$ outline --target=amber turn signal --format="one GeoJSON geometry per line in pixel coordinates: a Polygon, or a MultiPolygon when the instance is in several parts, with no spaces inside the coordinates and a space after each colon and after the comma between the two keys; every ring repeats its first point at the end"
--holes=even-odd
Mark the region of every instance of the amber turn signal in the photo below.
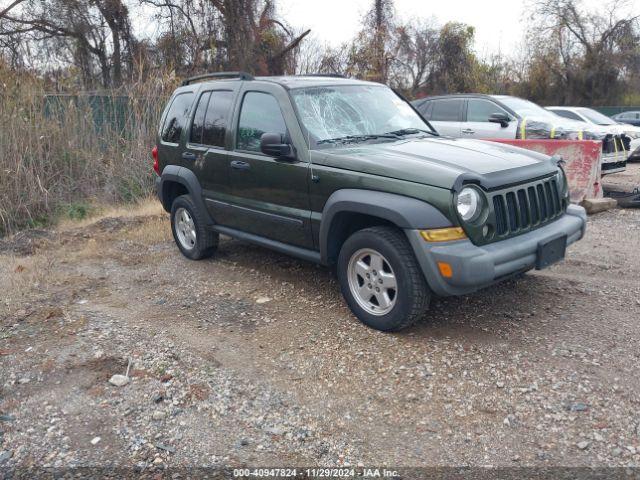
{"type": "Polygon", "coordinates": [[[421,230],[420,233],[422,237],[425,241],[432,242],[440,242],[458,240],[467,238],[466,235],[461,227],[450,227],[448,228],[435,229],[425,230],[421,230]]]}
{"type": "Polygon", "coordinates": [[[451,278],[453,274],[451,265],[449,263],[443,262],[438,262],[438,267],[440,272],[443,277],[447,278],[451,278]]]}

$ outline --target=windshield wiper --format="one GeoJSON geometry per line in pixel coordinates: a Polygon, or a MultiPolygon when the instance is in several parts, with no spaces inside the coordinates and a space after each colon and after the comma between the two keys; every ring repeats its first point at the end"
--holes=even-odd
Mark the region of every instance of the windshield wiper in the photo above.
{"type": "Polygon", "coordinates": [[[436,135],[434,132],[422,129],[416,128],[403,128],[405,129],[400,129],[395,131],[389,132],[387,132],[387,134],[399,136],[400,136],[423,133],[427,133],[431,135],[436,135]]]}
{"type": "Polygon", "coordinates": [[[358,142],[383,138],[388,139],[397,140],[399,136],[392,133],[387,134],[376,134],[354,135],[348,135],[346,136],[327,139],[320,140],[316,142],[317,144],[332,143],[343,142],[341,143],[358,142]]]}

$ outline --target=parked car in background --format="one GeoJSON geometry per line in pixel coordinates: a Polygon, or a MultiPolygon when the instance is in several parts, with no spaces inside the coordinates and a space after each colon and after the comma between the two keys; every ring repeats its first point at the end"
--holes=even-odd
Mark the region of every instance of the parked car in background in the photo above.
{"type": "Polygon", "coordinates": [[[611,134],[618,135],[624,134],[630,138],[630,148],[629,159],[640,160],[640,127],[622,124],[593,109],[584,107],[552,106],[545,108],[562,117],[573,120],[580,121],[596,126],[611,134]]]}
{"type": "Polygon", "coordinates": [[[626,111],[628,112],[623,112],[612,116],[611,118],[618,122],[632,125],[636,126],[640,126],[640,111],[626,111]]]}
{"type": "Polygon", "coordinates": [[[565,119],[530,101],[517,97],[501,95],[467,94],[456,94],[430,97],[414,101],[413,105],[436,129],[440,134],[455,137],[489,139],[493,138],[524,139],[574,139],[597,140],[602,141],[602,174],[624,171],[626,167],[626,158],[617,153],[629,149],[630,139],[624,135],[616,135],[610,134],[597,127],[573,120],[565,119]]]}

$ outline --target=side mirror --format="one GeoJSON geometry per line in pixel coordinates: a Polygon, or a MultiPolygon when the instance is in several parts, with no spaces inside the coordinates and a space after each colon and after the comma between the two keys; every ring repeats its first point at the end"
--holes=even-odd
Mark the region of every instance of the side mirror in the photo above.
{"type": "Polygon", "coordinates": [[[288,159],[292,160],[295,159],[295,153],[293,147],[289,142],[289,141],[284,135],[277,133],[262,133],[260,140],[260,148],[261,152],[267,155],[282,159],[288,159]]]}
{"type": "Polygon", "coordinates": [[[503,128],[507,127],[509,125],[510,119],[507,115],[501,112],[497,113],[494,113],[489,116],[489,122],[495,123],[499,123],[503,128]]]}

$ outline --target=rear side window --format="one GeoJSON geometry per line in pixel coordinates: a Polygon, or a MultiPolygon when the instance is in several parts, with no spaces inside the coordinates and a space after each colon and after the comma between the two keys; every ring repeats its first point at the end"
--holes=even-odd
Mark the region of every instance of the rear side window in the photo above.
{"type": "Polygon", "coordinates": [[[501,113],[506,114],[506,112],[491,101],[480,99],[468,99],[467,116],[467,122],[488,122],[491,115],[497,113],[501,113]]]}
{"type": "Polygon", "coordinates": [[[193,93],[188,92],[176,95],[167,114],[163,127],[161,137],[164,142],[173,143],[179,143],[182,131],[185,127],[187,120],[189,111],[194,97],[193,93]]]}
{"type": "Polygon", "coordinates": [[[287,131],[285,122],[277,100],[270,94],[258,92],[248,92],[245,96],[243,102],[238,126],[238,130],[236,144],[236,149],[259,152],[260,150],[260,138],[263,133],[279,133],[286,136],[287,131]]]}
{"type": "Polygon", "coordinates": [[[434,101],[433,109],[430,120],[437,121],[460,121],[462,107],[463,103],[463,99],[443,99],[434,101]]]}
{"type": "Polygon", "coordinates": [[[203,131],[203,136],[202,143],[206,145],[224,147],[229,113],[232,106],[233,98],[233,92],[229,91],[213,91],[209,101],[203,131]]]}

